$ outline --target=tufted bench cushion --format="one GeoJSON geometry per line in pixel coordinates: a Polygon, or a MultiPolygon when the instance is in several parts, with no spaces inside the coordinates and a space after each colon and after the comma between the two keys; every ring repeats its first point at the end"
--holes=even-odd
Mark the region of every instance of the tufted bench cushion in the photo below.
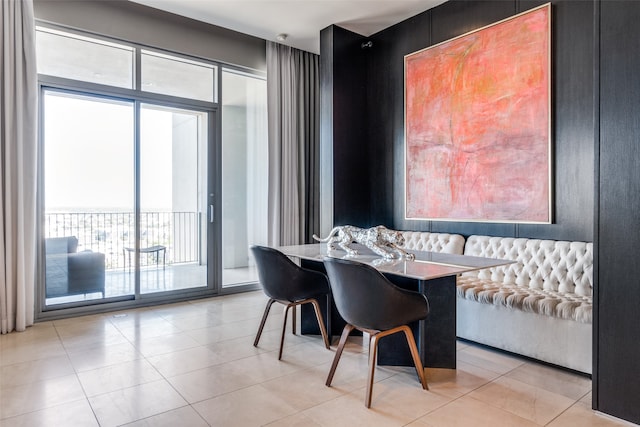
{"type": "Polygon", "coordinates": [[[465,240],[463,236],[456,234],[409,231],[402,231],[403,235],[405,239],[405,243],[402,249],[433,252],[437,252],[454,254],[463,255],[465,240]]]}
{"type": "Polygon", "coordinates": [[[588,324],[592,323],[592,291],[593,243],[482,236],[470,236],[465,244],[464,253],[466,255],[515,260],[514,264],[466,273],[459,277],[457,283],[458,297],[469,300],[547,316],[556,317],[588,324]]]}

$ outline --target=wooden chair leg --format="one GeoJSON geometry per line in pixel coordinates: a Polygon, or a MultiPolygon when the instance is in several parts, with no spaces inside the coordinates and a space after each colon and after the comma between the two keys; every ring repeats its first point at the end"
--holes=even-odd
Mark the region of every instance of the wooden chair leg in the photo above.
{"type": "Polygon", "coordinates": [[[291,304],[287,304],[285,307],[284,312],[284,318],[283,322],[282,333],[280,343],[280,347],[279,351],[278,360],[281,360],[283,349],[284,340],[286,331],[287,316],[290,308],[291,308],[291,304]]]}
{"type": "Polygon", "coordinates": [[[365,405],[368,409],[371,406],[372,392],[376,363],[377,350],[378,338],[379,340],[378,334],[374,334],[370,336],[369,355],[369,372],[368,376],[366,393],[365,398],[365,405]]]}
{"type": "Polygon", "coordinates": [[[333,377],[343,350],[349,335],[354,328],[354,326],[350,324],[346,324],[344,328],[333,360],[332,365],[330,369],[326,383],[326,386],[331,386],[332,379],[333,377]]]}
{"type": "Polygon", "coordinates": [[[429,390],[424,370],[415,341],[413,334],[410,328],[406,325],[401,328],[405,334],[412,356],[417,373],[424,390],[429,390]]]}
{"type": "Polygon", "coordinates": [[[254,347],[257,347],[265,324],[271,307],[275,301],[274,299],[269,299],[269,300],[266,305],[265,309],[256,337],[254,341],[254,347]]]}
{"type": "Polygon", "coordinates": [[[328,350],[330,347],[330,343],[327,331],[325,327],[323,317],[320,308],[319,303],[313,298],[310,302],[313,306],[319,326],[321,334],[325,344],[325,346],[328,350]]]}
{"type": "Polygon", "coordinates": [[[267,304],[256,338],[254,342],[254,346],[257,346],[265,324],[270,308],[274,302],[278,302],[284,304],[284,314],[278,359],[281,360],[285,338],[289,309],[291,309],[293,318],[292,321],[293,333],[296,334],[296,307],[303,304],[312,303],[319,325],[323,340],[327,349],[329,349],[330,345],[327,332],[324,323],[318,302],[314,299],[310,299],[289,303],[285,301],[270,299],[267,304]]]}
{"type": "Polygon", "coordinates": [[[297,330],[297,318],[296,314],[297,310],[297,306],[293,304],[292,309],[292,334],[295,335],[297,330]]]}
{"type": "Polygon", "coordinates": [[[369,375],[367,385],[365,400],[365,407],[370,408],[372,397],[372,391],[374,380],[375,366],[376,368],[377,349],[378,341],[383,337],[394,334],[401,331],[404,332],[413,360],[415,367],[423,389],[428,390],[428,386],[424,370],[415,341],[412,330],[406,325],[397,327],[383,331],[370,331],[371,335],[369,345],[369,375]]]}

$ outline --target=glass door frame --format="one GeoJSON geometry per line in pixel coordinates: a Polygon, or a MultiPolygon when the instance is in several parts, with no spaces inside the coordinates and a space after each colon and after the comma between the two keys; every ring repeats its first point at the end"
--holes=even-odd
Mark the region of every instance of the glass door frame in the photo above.
{"type": "Polygon", "coordinates": [[[206,113],[207,141],[207,190],[209,205],[213,205],[213,216],[207,208],[206,235],[207,286],[203,287],[144,294],[140,292],[139,256],[135,256],[135,290],[133,295],[120,296],[46,306],[45,291],[44,217],[45,213],[44,196],[44,159],[42,155],[45,142],[43,126],[39,126],[38,143],[39,151],[38,166],[37,223],[38,249],[37,282],[35,300],[35,316],[37,320],[45,320],[150,305],[214,296],[220,294],[222,273],[220,269],[221,231],[220,221],[215,221],[221,216],[220,203],[216,201],[220,193],[220,122],[219,105],[200,101],[187,100],[171,96],[114,88],[91,83],[73,81],[57,77],[39,76],[39,124],[44,123],[44,92],[51,91],[82,95],[97,99],[101,98],[118,101],[131,102],[134,107],[134,155],[135,169],[134,173],[135,199],[134,205],[136,244],[136,254],[139,250],[140,216],[140,108],[142,104],[155,105],[206,113]]]}

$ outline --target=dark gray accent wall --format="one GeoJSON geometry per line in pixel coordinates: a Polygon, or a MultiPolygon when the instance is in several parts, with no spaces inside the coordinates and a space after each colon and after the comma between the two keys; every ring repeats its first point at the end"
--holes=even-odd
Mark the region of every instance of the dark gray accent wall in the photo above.
{"type": "MultiPolygon", "coordinates": [[[[374,44],[389,47],[377,53],[370,67],[372,91],[380,91],[370,99],[390,100],[391,115],[380,114],[371,122],[382,123],[386,131],[377,130],[370,135],[370,139],[385,138],[387,146],[391,143],[393,163],[393,224],[394,228],[467,234],[476,234],[593,241],[593,131],[593,4],[589,1],[555,1],[552,8],[552,92],[554,96],[552,103],[552,143],[554,184],[552,190],[552,202],[554,206],[554,220],[552,225],[447,222],[404,220],[404,56],[413,52],[509,17],[537,6],[545,2],[499,1],[450,1],[373,36],[374,44]]],[[[370,102],[372,117],[379,110],[376,102],[370,102]]]]}
{"type": "Polygon", "coordinates": [[[599,180],[597,205],[597,284],[595,299],[597,303],[595,338],[598,342],[594,370],[594,404],[601,411],[640,424],[640,338],[640,266],[637,249],[640,239],[640,82],[638,75],[640,68],[640,2],[616,1],[602,1],[600,5],[599,81],[600,117],[599,150],[599,180]]]}
{"type": "Polygon", "coordinates": [[[66,0],[34,0],[34,11],[36,19],[127,41],[248,68],[262,71],[266,71],[266,49],[264,40],[244,34],[169,13],[132,2],[119,0],[94,0],[88,1],[66,0]]]}
{"type": "MultiPolygon", "coordinates": [[[[357,206],[370,212],[367,221],[353,222],[365,215],[353,213],[354,206],[345,203],[334,207],[335,217],[350,218],[354,224],[363,226],[379,223],[399,229],[459,233],[464,235],[477,234],[589,241],[593,241],[594,126],[593,85],[593,1],[554,1],[552,9],[552,119],[553,187],[554,220],[552,225],[489,223],[472,223],[404,220],[404,56],[416,51],[496,22],[545,3],[538,1],[462,1],[452,0],[371,36],[373,46],[367,52],[367,66],[360,76],[367,81],[366,103],[367,133],[358,141],[356,131],[349,128],[350,138],[345,142],[355,147],[365,147],[371,169],[367,188],[342,189],[341,201],[352,198],[343,191],[353,191],[353,198],[365,193],[373,195],[368,202],[357,206]]],[[[334,39],[333,72],[358,72],[352,52],[344,49],[337,55],[339,40],[334,39]]],[[[349,97],[332,101],[332,109],[362,111],[361,102],[349,97]]],[[[360,168],[348,170],[334,163],[334,176],[349,177],[361,172],[360,168]]],[[[342,130],[333,128],[333,138],[343,138],[342,130]]],[[[335,150],[337,139],[332,142],[335,150]]]]}
{"type": "Polygon", "coordinates": [[[357,34],[334,25],[321,30],[320,72],[321,76],[321,108],[320,143],[321,158],[324,163],[321,167],[321,184],[323,188],[321,196],[321,221],[324,234],[333,225],[351,224],[374,225],[373,210],[374,205],[386,206],[384,202],[376,203],[374,193],[376,187],[371,185],[372,166],[371,162],[377,152],[368,139],[367,122],[367,58],[368,50],[362,48],[362,43],[367,40],[357,34]],[[327,192],[327,185],[331,186],[327,192]]]}

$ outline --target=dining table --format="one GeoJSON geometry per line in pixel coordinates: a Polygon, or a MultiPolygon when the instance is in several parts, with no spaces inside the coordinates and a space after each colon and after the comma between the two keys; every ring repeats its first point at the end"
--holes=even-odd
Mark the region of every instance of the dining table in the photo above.
{"type": "MultiPolygon", "coordinates": [[[[514,262],[509,260],[435,252],[408,250],[416,259],[398,258],[391,259],[380,257],[364,245],[354,244],[349,246],[357,251],[357,255],[351,256],[341,249],[330,249],[325,243],[282,246],[276,248],[291,258],[298,261],[302,267],[326,273],[323,263],[324,257],[331,257],[348,259],[370,265],[383,274],[395,285],[425,295],[429,303],[430,311],[426,318],[409,325],[414,334],[422,363],[426,367],[456,369],[456,278],[461,274],[480,269],[503,266],[514,262]]],[[[399,334],[395,334],[378,341],[378,365],[413,366],[411,355],[405,339],[399,334]]],[[[325,325],[330,336],[339,336],[346,323],[339,313],[333,302],[330,298],[329,301],[318,301],[324,314],[325,325]]],[[[301,334],[319,334],[319,328],[312,308],[301,306],[301,334]]]]}

